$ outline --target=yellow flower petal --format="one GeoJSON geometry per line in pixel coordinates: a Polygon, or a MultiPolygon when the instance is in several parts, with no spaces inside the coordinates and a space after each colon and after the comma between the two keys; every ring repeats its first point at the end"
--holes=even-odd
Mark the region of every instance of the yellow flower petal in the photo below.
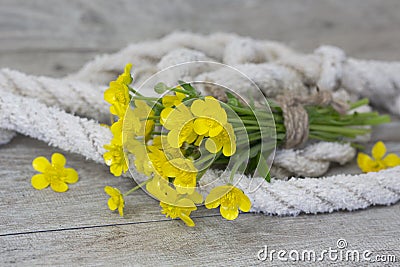
{"type": "Polygon", "coordinates": [[[194,221],[188,216],[186,214],[182,213],[179,217],[186,225],[190,227],[194,227],[195,225],[194,221]]]}
{"type": "Polygon", "coordinates": [[[41,174],[37,174],[32,177],[31,182],[32,186],[36,189],[41,190],[49,186],[50,182],[46,179],[45,175],[41,174]]]}
{"type": "MultiPolygon", "coordinates": [[[[124,203],[123,205],[119,205],[118,207],[118,211],[120,216],[123,217],[124,215],[123,208],[124,210],[124,203]]],[[[122,200],[124,199],[120,200],[120,201],[124,201],[122,200]]]]}
{"type": "Polygon", "coordinates": [[[60,180],[56,181],[51,181],[51,184],[50,185],[53,190],[53,191],[58,192],[64,192],[68,190],[68,185],[64,182],[60,180]]]}
{"type": "Polygon", "coordinates": [[[216,208],[220,205],[220,201],[219,199],[212,202],[208,202],[209,200],[208,201],[206,197],[206,200],[205,205],[207,209],[212,209],[216,208]]]}
{"type": "Polygon", "coordinates": [[[194,202],[196,204],[201,204],[203,201],[203,196],[199,193],[196,191],[195,191],[190,195],[187,197],[194,202]]]}
{"type": "Polygon", "coordinates": [[[79,178],[78,175],[77,171],[72,168],[67,168],[65,169],[67,174],[67,175],[64,180],[67,183],[71,183],[69,184],[75,183],[77,182],[79,178]]]}
{"type": "Polygon", "coordinates": [[[45,172],[49,167],[50,169],[51,165],[48,160],[44,157],[38,157],[33,160],[32,165],[35,170],[41,172],[45,172]]]}
{"type": "Polygon", "coordinates": [[[204,101],[199,99],[197,100],[196,100],[192,103],[191,107],[191,111],[194,115],[198,116],[202,116],[204,112],[204,101]]]}
{"type": "Polygon", "coordinates": [[[125,106],[121,105],[117,103],[112,105],[111,105],[109,109],[111,114],[118,116],[119,118],[123,118],[125,114],[125,112],[127,108],[127,106],[125,106]]]}
{"type": "Polygon", "coordinates": [[[236,149],[236,145],[231,143],[232,142],[228,142],[224,144],[223,148],[223,152],[224,156],[229,157],[233,155],[234,153],[235,155],[236,149]]]}
{"type": "Polygon", "coordinates": [[[169,107],[175,106],[174,105],[176,100],[178,100],[176,96],[174,95],[166,95],[162,97],[162,102],[163,106],[168,108],[169,107]]]}
{"type": "Polygon", "coordinates": [[[194,131],[199,135],[205,135],[207,132],[208,134],[209,128],[207,123],[207,119],[201,118],[199,118],[195,120],[193,126],[194,131]]]}
{"type": "Polygon", "coordinates": [[[179,139],[179,134],[180,130],[178,129],[173,129],[168,133],[167,138],[169,145],[174,148],[180,148],[180,147],[182,144],[179,139]]]}
{"type": "MultiPolygon", "coordinates": [[[[124,121],[124,120],[120,118],[118,121],[113,123],[110,128],[113,135],[113,137],[117,139],[117,138],[122,140],[122,129],[124,121]]],[[[121,142],[122,144],[122,141],[121,142]]]]}
{"type": "Polygon", "coordinates": [[[216,122],[212,122],[213,126],[209,128],[209,133],[208,133],[210,137],[213,137],[218,135],[219,134],[220,134],[223,129],[222,125],[216,122]]]}
{"type": "Polygon", "coordinates": [[[238,209],[236,208],[230,208],[222,206],[220,208],[220,212],[223,218],[227,219],[228,220],[234,220],[238,217],[239,213],[238,209]]]}
{"type": "Polygon", "coordinates": [[[373,158],[377,160],[382,159],[386,152],[386,148],[383,142],[380,141],[376,143],[372,149],[372,154],[373,158]]]}
{"type": "Polygon", "coordinates": [[[205,147],[209,152],[214,154],[218,152],[222,147],[222,145],[218,143],[217,145],[216,142],[210,138],[208,139],[207,139],[205,143],[205,147]]]}
{"type": "Polygon", "coordinates": [[[176,178],[175,177],[174,183],[173,183],[176,188],[176,191],[180,194],[191,194],[195,191],[196,185],[196,176],[192,176],[192,178],[190,182],[187,180],[183,181],[182,179],[176,178]]]}
{"type": "Polygon", "coordinates": [[[127,63],[124,69],[124,73],[123,73],[118,77],[116,81],[123,84],[128,85],[132,82],[133,78],[132,80],[131,71],[132,65],[131,63],[127,63]]]}
{"type": "Polygon", "coordinates": [[[376,162],[372,159],[367,154],[360,152],[357,157],[357,163],[360,169],[364,172],[368,172],[372,171],[372,166],[375,166],[376,164],[376,162]]]}
{"type": "Polygon", "coordinates": [[[215,188],[212,189],[206,198],[205,203],[206,207],[210,209],[213,208],[217,207],[219,204],[217,205],[213,202],[219,201],[221,198],[223,196],[232,190],[233,187],[231,186],[226,185],[224,186],[219,186],[215,188]],[[210,208],[208,207],[209,205],[210,207],[210,208]]]}
{"type": "Polygon", "coordinates": [[[110,172],[115,176],[121,176],[123,170],[123,166],[120,164],[112,164],[110,167],[110,172]]]}
{"type": "Polygon", "coordinates": [[[241,196],[241,200],[239,204],[239,209],[244,212],[246,212],[250,211],[251,207],[251,202],[249,198],[243,193],[242,198],[241,196]]]}
{"type": "Polygon", "coordinates": [[[110,186],[106,186],[105,185],[104,190],[108,195],[112,197],[115,196],[119,196],[121,194],[119,190],[110,186]]]}
{"type": "Polygon", "coordinates": [[[187,198],[183,198],[183,199],[178,200],[175,205],[178,207],[185,208],[190,208],[192,210],[196,210],[197,208],[195,204],[194,205],[193,201],[187,198]]]}
{"type": "Polygon", "coordinates": [[[163,126],[164,125],[167,119],[170,114],[174,109],[169,107],[168,107],[166,108],[165,108],[161,111],[160,116],[160,122],[163,126]]]}
{"type": "Polygon", "coordinates": [[[155,176],[151,181],[146,184],[146,190],[154,197],[160,201],[165,203],[172,204],[174,203],[176,199],[178,194],[177,193],[171,186],[170,188],[168,181],[158,176],[155,176]]]}
{"type": "Polygon", "coordinates": [[[66,163],[66,159],[65,158],[62,154],[58,153],[54,153],[51,158],[52,164],[52,165],[57,167],[60,168],[64,167],[66,163]]]}
{"type": "Polygon", "coordinates": [[[386,167],[392,167],[399,166],[400,164],[400,157],[393,153],[389,153],[383,160],[383,162],[386,167]]]}
{"type": "Polygon", "coordinates": [[[117,209],[118,207],[118,205],[114,202],[113,198],[109,198],[107,204],[108,202],[108,205],[109,209],[113,211],[117,209]]]}

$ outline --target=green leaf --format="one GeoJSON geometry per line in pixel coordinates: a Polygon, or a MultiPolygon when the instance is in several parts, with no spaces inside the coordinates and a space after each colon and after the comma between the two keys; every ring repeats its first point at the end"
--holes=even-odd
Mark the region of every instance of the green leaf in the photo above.
{"type": "Polygon", "coordinates": [[[271,177],[270,176],[269,169],[269,165],[268,167],[267,161],[261,152],[259,155],[259,160],[258,167],[256,171],[259,176],[264,178],[267,182],[270,182],[271,177]]]}
{"type": "Polygon", "coordinates": [[[181,87],[187,91],[188,91],[189,96],[190,95],[195,96],[199,94],[197,90],[189,83],[179,80],[178,82],[181,87]]]}
{"type": "Polygon", "coordinates": [[[236,96],[229,92],[226,92],[226,95],[228,99],[228,105],[238,107],[242,107],[242,105],[236,96]]]}
{"type": "Polygon", "coordinates": [[[265,182],[266,180],[269,184],[271,182],[271,178],[270,173],[269,171],[264,179],[265,179],[265,182]]]}
{"type": "Polygon", "coordinates": [[[157,83],[154,87],[154,91],[159,94],[161,94],[171,89],[170,87],[169,87],[165,84],[161,82],[157,83]]]}

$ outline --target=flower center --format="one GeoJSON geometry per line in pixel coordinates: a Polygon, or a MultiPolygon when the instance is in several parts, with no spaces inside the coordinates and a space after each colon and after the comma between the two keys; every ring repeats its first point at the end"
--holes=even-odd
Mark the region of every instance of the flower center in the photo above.
{"type": "Polygon", "coordinates": [[[123,92],[120,90],[118,90],[115,95],[116,98],[118,102],[125,104],[126,100],[124,92],[123,92]]]}
{"type": "Polygon", "coordinates": [[[239,200],[235,193],[233,192],[233,188],[231,191],[226,194],[221,198],[221,205],[224,206],[237,206],[239,202],[239,200]]]}

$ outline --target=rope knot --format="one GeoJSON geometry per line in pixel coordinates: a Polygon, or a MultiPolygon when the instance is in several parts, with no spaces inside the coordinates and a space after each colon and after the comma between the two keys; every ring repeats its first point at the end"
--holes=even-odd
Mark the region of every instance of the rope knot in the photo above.
{"type": "Polygon", "coordinates": [[[292,148],[303,145],[308,140],[309,130],[309,116],[304,106],[309,105],[321,106],[325,107],[329,105],[341,114],[345,114],[348,109],[347,104],[333,98],[331,93],[328,91],[320,91],[317,87],[317,93],[305,97],[288,93],[290,94],[281,95],[277,97],[277,101],[282,109],[284,124],[286,131],[284,146],[286,148],[292,148]]]}

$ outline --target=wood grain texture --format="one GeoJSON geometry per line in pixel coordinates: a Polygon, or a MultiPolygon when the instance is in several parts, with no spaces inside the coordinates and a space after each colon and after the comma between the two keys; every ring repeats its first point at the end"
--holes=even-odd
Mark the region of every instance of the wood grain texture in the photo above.
{"type": "MultiPolygon", "coordinates": [[[[185,266],[201,265],[224,266],[249,266],[257,264],[267,264],[273,266],[287,266],[288,262],[281,262],[276,259],[272,262],[260,262],[257,258],[257,252],[267,244],[270,249],[303,250],[314,250],[318,253],[324,249],[336,249],[336,240],[344,238],[348,243],[348,248],[354,250],[371,250],[375,255],[384,253],[394,255],[399,255],[398,223],[400,219],[400,206],[372,208],[365,211],[353,212],[341,212],[326,215],[290,217],[269,217],[253,214],[241,215],[235,222],[228,222],[218,217],[196,218],[198,225],[194,228],[189,228],[176,221],[163,221],[67,230],[5,236],[0,236],[0,247],[3,264],[32,265],[114,265],[185,266]]],[[[349,266],[353,263],[327,261],[323,261],[323,266],[349,266]]],[[[300,264],[309,266],[310,262],[300,262],[300,264]]],[[[360,266],[367,266],[365,262],[360,266]]]]}
{"type": "Polygon", "coordinates": [[[263,0],[238,1],[222,0],[217,1],[175,0],[164,1],[158,0],[120,0],[116,1],[100,0],[73,0],[69,1],[57,0],[38,0],[34,1],[16,0],[0,0],[0,67],[8,67],[35,74],[42,74],[59,76],[69,73],[95,54],[119,50],[129,43],[158,38],[176,30],[188,30],[206,34],[219,31],[232,32],[255,38],[282,41],[304,52],[310,52],[322,44],[338,45],[352,57],[391,60],[400,60],[398,52],[400,21],[400,2],[396,0],[385,0],[384,4],[378,0],[363,0],[341,1],[330,0],[320,1],[303,0],[299,1],[263,0]]]}
{"type": "MultiPolygon", "coordinates": [[[[79,156],[65,153],[69,166],[78,169],[81,181],[70,186],[70,191],[60,194],[47,189],[38,192],[30,186],[30,177],[35,173],[30,162],[39,155],[49,156],[58,150],[26,137],[18,136],[13,142],[0,148],[0,266],[63,265],[212,265],[250,266],[255,265],[286,266],[291,263],[277,261],[261,263],[257,261],[257,252],[266,244],[272,249],[312,249],[319,251],[335,246],[338,238],[346,238],[350,249],[370,250],[377,254],[395,254],[400,261],[399,240],[400,203],[390,207],[375,207],[355,212],[340,212],[315,216],[271,217],[255,214],[241,214],[238,220],[231,222],[222,219],[216,212],[200,208],[195,214],[196,229],[185,227],[182,222],[168,220],[160,213],[158,203],[142,192],[129,196],[124,219],[107,209],[107,195],[102,191],[105,185],[116,186],[125,191],[134,185],[132,180],[112,177],[106,168],[85,160],[79,156]]],[[[185,1],[181,0],[158,1],[122,0],[115,1],[99,0],[38,0],[34,1],[14,0],[0,0],[0,67],[14,68],[28,73],[58,77],[76,71],[88,60],[100,53],[113,52],[132,42],[157,38],[176,30],[187,30],[203,33],[222,31],[232,32],[261,39],[273,39],[284,42],[306,53],[323,44],[338,45],[353,57],[393,60],[400,60],[398,45],[400,41],[400,2],[396,0],[313,1],[309,0],[291,1],[269,0],[232,1],[228,0],[185,1]]],[[[344,171],[349,173],[358,172],[353,163],[330,172],[344,171]]],[[[321,266],[350,266],[348,262],[325,262],[321,266]]],[[[391,151],[400,152],[399,142],[388,145],[391,151]]],[[[307,261],[298,265],[310,265],[307,261]]]]}
{"type": "MultiPolygon", "coordinates": [[[[119,188],[123,193],[136,185],[133,180],[125,178],[117,178],[110,174],[107,167],[88,161],[79,155],[66,154],[62,151],[50,148],[44,143],[25,137],[19,136],[11,143],[1,148],[0,161],[2,166],[12,166],[18,164],[19,168],[1,168],[0,173],[0,191],[1,195],[0,210],[0,235],[10,235],[25,232],[45,231],[69,228],[88,227],[103,225],[123,224],[165,220],[165,216],[160,213],[160,208],[157,202],[141,190],[127,197],[125,212],[125,218],[120,218],[118,214],[109,211],[107,205],[108,196],[104,193],[104,186],[108,185],[119,188]],[[31,163],[34,158],[40,155],[50,158],[53,152],[61,152],[67,156],[67,167],[72,167],[78,171],[80,178],[78,183],[69,186],[70,190],[65,193],[57,193],[48,188],[38,191],[31,186],[30,179],[37,172],[33,170],[31,163]],[[9,212],[11,207],[14,212],[9,212]]],[[[202,208],[195,212],[197,216],[217,214],[211,211],[211,213],[202,208]]]]}

